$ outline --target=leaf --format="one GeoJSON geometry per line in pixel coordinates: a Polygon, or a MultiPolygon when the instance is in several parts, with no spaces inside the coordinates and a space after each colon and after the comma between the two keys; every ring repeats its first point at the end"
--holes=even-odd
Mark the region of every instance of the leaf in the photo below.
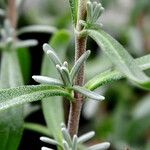
{"type": "Polygon", "coordinates": [[[72,16],[74,25],[76,25],[77,19],[78,5],[78,0],[69,0],[71,11],[72,16]]]}
{"type": "Polygon", "coordinates": [[[40,137],[40,140],[46,143],[54,145],[59,145],[58,142],[53,139],[51,139],[47,137],[40,137]]]}
{"type": "Polygon", "coordinates": [[[22,75],[24,80],[24,82],[26,85],[29,81],[31,73],[31,57],[29,51],[29,49],[27,48],[19,48],[18,50],[17,48],[17,53],[18,57],[21,70],[22,75]]]}
{"type": "Polygon", "coordinates": [[[78,138],[77,135],[74,135],[73,138],[72,146],[72,150],[77,150],[77,142],[78,138]]]}
{"type": "Polygon", "coordinates": [[[66,97],[71,98],[69,93],[65,90],[63,88],[50,86],[46,85],[39,85],[35,86],[25,86],[14,88],[7,89],[1,90],[0,91],[0,111],[5,110],[11,107],[23,104],[29,102],[31,102],[39,100],[52,96],[62,96],[66,97]]]}
{"type": "Polygon", "coordinates": [[[32,76],[33,79],[37,82],[43,84],[55,85],[59,86],[63,86],[63,84],[60,80],[48,77],[44,76],[32,76]]]}
{"type": "Polygon", "coordinates": [[[104,72],[97,75],[91,79],[86,83],[84,87],[90,90],[94,90],[99,87],[103,85],[105,85],[116,80],[118,80],[122,78],[122,74],[121,76],[120,72],[116,71],[117,70],[111,71],[113,70],[108,70],[104,72]]]}
{"type": "Polygon", "coordinates": [[[46,54],[47,54],[54,64],[55,65],[62,65],[61,60],[60,61],[59,57],[55,51],[50,45],[45,43],[43,46],[43,49],[46,54]]]}
{"type": "Polygon", "coordinates": [[[69,73],[68,69],[66,67],[62,66],[60,69],[61,73],[67,87],[68,85],[68,87],[72,86],[72,84],[69,73]]]}
{"type": "Polygon", "coordinates": [[[46,25],[32,25],[30,26],[24,27],[20,29],[17,31],[17,35],[19,35],[27,33],[31,33],[35,32],[40,33],[50,33],[50,34],[55,32],[58,30],[54,27],[53,27],[46,25]]]}
{"type": "Polygon", "coordinates": [[[15,43],[15,47],[18,48],[23,48],[35,46],[38,44],[38,41],[34,39],[32,39],[28,40],[18,41],[15,43]]]}
{"type": "MultiPolygon", "coordinates": [[[[20,140],[22,135],[23,129],[23,113],[22,106],[20,107],[15,107],[4,112],[0,112],[0,144],[1,150],[15,150],[18,148],[20,140]]],[[[23,84],[22,77],[18,60],[17,56],[16,51],[13,50],[8,52],[6,51],[5,50],[2,54],[1,71],[1,75],[0,84],[1,88],[6,88],[18,86],[23,84]]]]}
{"type": "Polygon", "coordinates": [[[143,87],[148,88],[150,87],[150,81],[149,77],[147,77],[145,73],[139,68],[135,61],[129,53],[114,39],[109,35],[103,31],[101,30],[98,31],[94,30],[87,30],[88,33],[90,37],[94,39],[97,43],[107,55],[108,57],[121,73],[122,73],[131,80],[143,87]]]}
{"type": "MultiPolygon", "coordinates": [[[[97,75],[88,81],[85,85],[85,87],[91,90],[93,90],[103,85],[105,85],[111,82],[118,80],[122,78],[124,78],[124,74],[123,76],[119,71],[115,70],[108,70],[104,72],[97,75]]],[[[135,59],[136,64],[140,66],[139,67],[143,70],[149,69],[150,67],[150,55],[145,55],[145,56],[135,59]]]]}
{"type": "MultiPolygon", "coordinates": [[[[64,121],[63,102],[61,97],[55,97],[55,100],[53,100],[54,98],[52,97],[48,97],[50,98],[45,99],[42,102],[43,111],[46,122],[48,126],[49,132],[52,133],[52,134],[57,141],[61,143],[62,141],[62,136],[60,124],[64,121]]],[[[68,32],[64,30],[59,30],[61,31],[57,31],[52,37],[50,44],[56,51],[59,55],[61,59],[64,59],[66,50],[69,42],[70,37],[68,32]]],[[[56,78],[58,77],[56,68],[55,67],[51,61],[50,62],[48,58],[45,54],[43,59],[42,66],[42,72],[41,74],[45,76],[50,76],[56,78]]]]}
{"type": "Polygon", "coordinates": [[[72,142],[70,134],[69,134],[67,129],[66,128],[62,128],[62,133],[64,138],[67,143],[68,143],[69,147],[72,147],[72,142]]]}
{"type": "Polygon", "coordinates": [[[150,54],[149,54],[147,55],[146,55],[142,57],[136,59],[135,58],[136,62],[142,70],[150,69],[150,54]]]}
{"type": "Polygon", "coordinates": [[[50,134],[48,128],[44,126],[39,124],[26,122],[25,124],[24,122],[24,128],[27,130],[29,130],[37,132],[43,135],[50,136],[52,135],[50,134]]]}
{"type": "Polygon", "coordinates": [[[110,147],[110,143],[106,142],[102,142],[104,143],[97,144],[86,149],[89,150],[106,150],[110,147]]]}
{"type": "Polygon", "coordinates": [[[87,97],[95,100],[104,100],[105,98],[104,97],[100,95],[85,88],[78,86],[74,86],[71,88],[78,92],[87,97]]]}
{"type": "Polygon", "coordinates": [[[89,132],[79,137],[77,142],[79,143],[83,143],[88,141],[90,139],[96,134],[94,133],[96,132],[92,131],[90,132],[89,132]]]}
{"type": "Polygon", "coordinates": [[[86,61],[90,54],[90,51],[89,50],[85,52],[77,61],[73,67],[70,72],[71,80],[72,82],[74,78],[79,71],[84,62],[86,61]]]}

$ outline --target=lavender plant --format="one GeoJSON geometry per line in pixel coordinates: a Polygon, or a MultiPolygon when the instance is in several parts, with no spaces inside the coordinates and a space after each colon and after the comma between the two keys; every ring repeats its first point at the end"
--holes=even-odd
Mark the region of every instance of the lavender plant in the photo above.
{"type": "MultiPolygon", "coordinates": [[[[109,148],[110,144],[106,143],[97,144],[88,148],[84,146],[80,148],[80,144],[88,140],[94,136],[94,132],[90,132],[78,138],[78,129],[81,111],[84,100],[88,98],[99,101],[104,100],[104,96],[92,91],[113,81],[125,78],[129,79],[134,85],[149,90],[150,88],[150,79],[144,71],[150,68],[150,56],[149,54],[139,58],[134,59],[123,47],[120,43],[116,41],[113,37],[106,33],[102,28],[102,24],[98,24],[97,21],[101,15],[104,9],[100,3],[83,0],[69,0],[70,4],[74,27],[75,43],[75,62],[71,70],[67,61],[62,62],[61,58],[56,52],[55,46],[60,45],[63,39],[58,38],[60,41],[56,42],[52,42],[52,47],[48,44],[43,44],[43,49],[46,55],[44,57],[42,75],[34,75],[32,78],[42,85],[19,86],[22,84],[14,84],[20,87],[8,86],[6,87],[10,89],[4,89],[0,90],[0,114],[6,111],[12,110],[19,106],[28,102],[34,102],[32,101],[42,100],[43,109],[47,123],[49,120],[49,116],[56,115],[53,108],[49,115],[47,106],[53,107],[57,109],[57,106],[61,104],[57,102],[50,106],[50,101],[54,101],[58,98],[48,98],[55,96],[62,96],[69,102],[70,106],[69,118],[67,128],[63,125],[63,128],[59,127],[59,123],[61,123],[62,117],[60,120],[58,113],[58,118],[51,117],[52,119],[48,125],[51,123],[53,127],[52,136],[54,136],[55,140],[41,136],[41,140],[50,144],[56,145],[58,149],[71,150],[81,149],[96,150],[104,150],[109,148]],[[113,67],[97,75],[85,83],[85,78],[84,74],[86,61],[90,54],[90,50],[86,51],[87,39],[88,36],[94,40],[106,55],[106,59],[110,60],[113,67]],[[47,60],[48,57],[54,65],[59,77],[58,79],[51,77],[48,69],[49,69],[48,65],[51,64],[47,60]]],[[[1,49],[8,52],[7,50],[14,48],[30,46],[36,44],[35,41],[22,42],[17,39],[17,35],[26,32],[38,31],[51,32],[56,31],[56,28],[36,26],[27,27],[17,32],[15,31],[15,27],[11,28],[6,21],[5,30],[2,30],[2,36],[4,41],[0,45],[1,49]],[[13,29],[15,32],[15,41],[14,38],[13,29]]],[[[15,80],[15,76],[10,76],[12,84],[15,80]]],[[[8,76],[8,72],[4,72],[4,76],[1,72],[1,77],[8,76]]],[[[2,79],[4,85],[6,82],[6,78],[2,79]]],[[[50,148],[43,148],[43,150],[49,150],[50,148]]],[[[5,15],[2,10],[0,14],[5,15]]],[[[67,36],[66,32],[62,32],[67,36]]],[[[12,69],[9,73],[13,73],[12,69]]],[[[5,64],[6,57],[3,63],[5,64]]]]}

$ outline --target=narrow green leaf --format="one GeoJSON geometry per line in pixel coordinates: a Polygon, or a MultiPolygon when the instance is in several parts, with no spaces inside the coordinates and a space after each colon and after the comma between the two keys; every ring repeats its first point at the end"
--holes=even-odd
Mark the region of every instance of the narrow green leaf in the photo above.
{"type": "Polygon", "coordinates": [[[24,82],[26,85],[29,81],[31,73],[31,58],[30,53],[28,48],[19,48],[18,50],[17,48],[17,53],[19,61],[21,71],[24,81],[24,82]]]}
{"type": "MultiPolygon", "coordinates": [[[[63,106],[62,102],[63,102],[61,97],[50,97],[46,99],[45,98],[42,102],[44,116],[47,124],[50,131],[56,140],[60,143],[62,142],[62,136],[60,123],[64,122],[64,117],[63,106]]],[[[64,30],[59,30],[61,31],[56,32],[52,37],[50,44],[56,51],[59,55],[62,60],[65,58],[65,54],[69,41],[70,37],[68,32],[64,30]]],[[[44,57],[42,65],[42,72],[41,74],[45,76],[48,76],[56,78],[59,77],[57,72],[56,68],[50,60],[49,62],[48,56],[44,55],[44,57]]],[[[47,49],[45,48],[46,52],[49,48],[48,46],[47,49]]]]}
{"type": "MultiPolygon", "coordinates": [[[[20,140],[22,135],[23,129],[23,111],[22,106],[18,106],[20,107],[15,107],[6,111],[0,113],[0,146],[1,150],[15,150],[18,148],[20,140]]],[[[6,88],[19,86],[23,84],[23,82],[19,64],[17,55],[16,50],[15,52],[13,48],[12,51],[4,51],[2,54],[1,71],[1,75],[0,84],[1,88],[6,88]]]]}
{"type": "Polygon", "coordinates": [[[71,88],[78,92],[87,97],[95,100],[104,100],[105,98],[104,97],[100,95],[85,88],[78,86],[74,86],[71,88]]]}
{"type": "Polygon", "coordinates": [[[48,77],[44,76],[32,76],[33,79],[37,82],[43,84],[55,85],[59,86],[63,86],[63,84],[60,80],[48,77]]]}
{"type": "Polygon", "coordinates": [[[77,61],[73,67],[70,72],[71,80],[72,82],[74,78],[79,71],[84,62],[86,61],[90,54],[90,51],[89,50],[85,52],[77,61]]]}
{"type": "Polygon", "coordinates": [[[125,76],[139,84],[139,85],[143,87],[148,88],[150,87],[150,81],[149,77],[147,77],[145,73],[139,68],[135,61],[129,53],[114,39],[109,35],[103,31],[101,30],[87,30],[88,33],[90,37],[92,37],[102,49],[107,55],[108,57],[117,68],[118,70],[124,74],[125,74],[125,76]]]}
{"type": "Polygon", "coordinates": [[[0,99],[1,97],[0,104],[0,110],[5,110],[11,107],[23,104],[29,102],[40,100],[47,97],[54,96],[62,96],[66,97],[71,98],[69,93],[62,88],[58,87],[54,87],[46,85],[38,85],[36,86],[25,86],[14,88],[7,89],[1,90],[0,91],[0,99]]]}
{"type": "MultiPolygon", "coordinates": [[[[109,83],[120,79],[126,77],[118,71],[116,70],[108,70],[104,72],[97,75],[90,80],[85,84],[85,87],[91,90],[93,90],[103,85],[105,85],[109,83]]],[[[139,67],[143,70],[149,69],[150,67],[150,55],[145,55],[145,56],[135,59],[136,64],[140,66],[139,67]]]]}
{"type": "Polygon", "coordinates": [[[108,70],[104,72],[97,75],[88,81],[85,85],[86,88],[90,90],[93,90],[103,85],[105,85],[111,82],[118,80],[122,78],[122,74],[121,76],[120,72],[116,71],[117,70],[111,71],[113,70],[108,70]]]}
{"type": "Polygon", "coordinates": [[[55,32],[58,30],[54,27],[53,27],[46,25],[34,25],[30,26],[24,27],[20,29],[17,31],[17,35],[19,35],[27,33],[31,33],[35,32],[40,33],[50,33],[50,34],[55,32]]]}
{"type": "Polygon", "coordinates": [[[78,0],[69,0],[71,11],[73,21],[74,25],[76,25],[77,19],[78,5],[78,0]]]}
{"type": "Polygon", "coordinates": [[[30,123],[26,122],[25,124],[24,122],[24,127],[27,131],[28,130],[34,131],[46,136],[52,136],[49,132],[48,128],[42,125],[34,123],[30,123]]]}

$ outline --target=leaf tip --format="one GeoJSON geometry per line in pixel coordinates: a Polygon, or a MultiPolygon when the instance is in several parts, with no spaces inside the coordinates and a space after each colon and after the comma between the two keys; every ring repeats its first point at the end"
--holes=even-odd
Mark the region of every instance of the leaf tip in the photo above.
{"type": "Polygon", "coordinates": [[[46,52],[51,49],[49,45],[50,44],[45,43],[44,42],[43,47],[44,52],[48,53],[46,52]]]}

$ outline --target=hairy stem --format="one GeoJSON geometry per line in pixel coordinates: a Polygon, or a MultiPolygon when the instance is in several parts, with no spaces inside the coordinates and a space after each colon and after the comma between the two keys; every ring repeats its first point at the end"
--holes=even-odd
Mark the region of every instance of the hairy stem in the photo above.
{"type": "MultiPolygon", "coordinates": [[[[78,3],[78,15],[76,28],[75,35],[75,63],[78,60],[81,55],[85,52],[86,48],[86,37],[81,37],[79,33],[82,31],[82,27],[79,22],[81,20],[85,20],[86,14],[86,6],[87,0],[79,0],[78,3]]],[[[72,136],[78,133],[79,123],[80,117],[83,101],[83,99],[81,95],[80,94],[75,92],[74,95],[74,101],[70,104],[70,108],[68,124],[68,130],[70,134],[71,138],[72,136]]],[[[77,85],[82,86],[84,82],[84,65],[83,65],[80,70],[75,80],[75,85],[77,85]]]]}

